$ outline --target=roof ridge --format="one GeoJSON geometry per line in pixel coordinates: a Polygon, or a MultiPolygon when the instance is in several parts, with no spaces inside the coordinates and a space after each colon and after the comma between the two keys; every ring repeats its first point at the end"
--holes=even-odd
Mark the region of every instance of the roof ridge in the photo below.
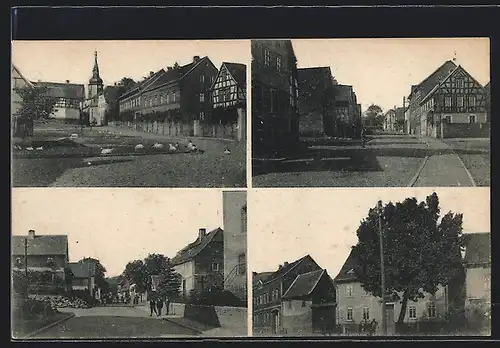
{"type": "Polygon", "coordinates": [[[321,271],[321,272],[315,283],[312,287],[310,291],[308,293],[309,296],[314,290],[318,284],[322,277],[326,272],[326,269],[322,269],[317,271],[321,271]]]}

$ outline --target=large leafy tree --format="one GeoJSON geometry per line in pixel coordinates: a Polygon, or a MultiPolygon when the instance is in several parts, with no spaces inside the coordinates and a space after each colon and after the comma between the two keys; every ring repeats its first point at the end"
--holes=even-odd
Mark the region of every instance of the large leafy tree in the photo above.
{"type": "MultiPolygon", "coordinates": [[[[29,86],[24,87],[17,87],[13,89],[21,99],[19,109],[14,114],[17,123],[21,123],[29,127],[31,133],[33,126],[33,121],[42,118],[48,118],[54,113],[57,99],[49,94],[48,88],[45,86],[29,86]]],[[[26,134],[25,132],[21,134],[15,134],[25,138],[26,134]]]]}
{"type": "Polygon", "coordinates": [[[106,270],[106,269],[97,258],[86,257],[81,260],[81,262],[93,264],[95,265],[95,284],[100,288],[103,293],[108,293],[110,288],[105,276],[106,270]]]}
{"type": "Polygon", "coordinates": [[[365,123],[367,126],[378,127],[382,127],[384,117],[383,113],[383,109],[379,106],[375,104],[371,104],[367,109],[365,112],[365,123]]]}
{"type": "Polygon", "coordinates": [[[355,268],[355,272],[365,290],[373,295],[381,297],[380,249],[379,236],[379,214],[383,238],[385,273],[385,298],[401,302],[401,311],[398,318],[398,323],[403,322],[409,300],[414,301],[424,297],[426,293],[434,294],[437,290],[439,285],[445,286],[456,281],[458,277],[463,277],[464,272],[461,260],[462,240],[462,215],[449,212],[439,221],[440,213],[438,194],[434,193],[427,197],[425,201],[420,203],[414,198],[407,198],[403,202],[386,204],[379,213],[377,207],[370,209],[368,215],[361,223],[357,231],[358,243],[354,248],[354,252],[358,261],[355,268]]]}
{"type": "Polygon", "coordinates": [[[143,260],[135,260],[128,263],[125,268],[124,274],[130,282],[135,284],[140,292],[151,290],[152,280],[151,276],[158,276],[160,280],[158,293],[163,296],[174,297],[179,291],[181,281],[179,274],[175,272],[169,258],[161,254],[150,254],[143,260]]]}

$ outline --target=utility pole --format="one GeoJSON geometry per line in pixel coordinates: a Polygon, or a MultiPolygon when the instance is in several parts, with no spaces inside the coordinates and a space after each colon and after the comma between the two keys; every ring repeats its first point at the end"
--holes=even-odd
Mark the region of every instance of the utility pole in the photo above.
{"type": "MultiPolygon", "coordinates": [[[[405,123],[404,121],[404,126],[402,127],[407,128],[407,123],[410,121],[406,119],[406,110],[405,106],[406,100],[405,96],[403,96],[403,113],[404,119],[405,123]]],[[[403,129],[403,133],[407,132],[407,129],[403,129]]]]}
{"type": "Polygon", "coordinates": [[[25,271],[26,281],[28,278],[28,238],[24,238],[24,261],[25,271]]]}
{"type": "Polygon", "coordinates": [[[382,331],[383,335],[386,335],[387,331],[386,304],[385,293],[385,276],[384,263],[383,242],[382,219],[381,220],[382,210],[382,202],[380,199],[378,202],[378,216],[379,224],[380,256],[381,282],[382,304],[382,331]]]}

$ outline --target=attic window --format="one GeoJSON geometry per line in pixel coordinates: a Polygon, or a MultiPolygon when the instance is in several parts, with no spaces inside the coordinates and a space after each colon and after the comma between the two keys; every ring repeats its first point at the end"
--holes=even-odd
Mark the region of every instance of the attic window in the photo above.
{"type": "Polygon", "coordinates": [[[347,273],[348,274],[354,274],[354,269],[350,269],[347,273]]]}

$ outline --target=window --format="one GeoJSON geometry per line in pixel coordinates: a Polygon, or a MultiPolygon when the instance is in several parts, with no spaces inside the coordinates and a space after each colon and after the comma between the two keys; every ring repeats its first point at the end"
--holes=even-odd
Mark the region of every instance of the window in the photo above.
{"type": "Polygon", "coordinates": [[[176,94],[175,91],[172,95],[172,103],[176,103],[176,94]]]}
{"type": "Polygon", "coordinates": [[[200,75],[200,84],[203,85],[205,81],[204,75],[200,75]]]}
{"type": "Polygon", "coordinates": [[[469,96],[469,107],[475,107],[476,105],[476,97],[474,96],[469,96]]]}
{"type": "Polygon", "coordinates": [[[414,305],[408,307],[409,315],[409,319],[416,319],[417,317],[417,311],[416,306],[412,306],[414,305]]]}
{"type": "Polygon", "coordinates": [[[215,80],[215,76],[210,76],[210,83],[213,84],[215,80]]]}
{"type": "Polygon", "coordinates": [[[452,102],[451,97],[447,96],[446,98],[445,96],[445,106],[447,107],[451,107],[452,102]]]}
{"type": "Polygon", "coordinates": [[[451,115],[446,115],[445,118],[445,122],[449,124],[453,122],[452,121],[451,115]]]}
{"type": "Polygon", "coordinates": [[[287,301],[288,303],[288,308],[291,309],[292,307],[292,301],[291,300],[287,301]]]}
{"type": "Polygon", "coordinates": [[[353,286],[351,285],[346,285],[346,297],[352,297],[353,295],[353,286]]]}
{"type": "Polygon", "coordinates": [[[470,115],[469,118],[469,123],[476,123],[476,116],[474,115],[470,115]]]}
{"type": "Polygon", "coordinates": [[[457,79],[456,82],[457,89],[458,88],[463,88],[464,86],[464,80],[460,78],[461,79],[457,79]]]}
{"type": "Polygon", "coordinates": [[[352,307],[348,307],[347,310],[347,321],[353,321],[353,309],[352,307]]]}
{"type": "Polygon", "coordinates": [[[199,98],[200,102],[204,102],[205,98],[203,97],[205,97],[204,93],[200,93],[200,94],[199,98]]]}
{"type": "Polygon", "coordinates": [[[369,307],[364,307],[363,310],[363,320],[367,321],[370,320],[370,314],[369,307]]]}
{"type": "Polygon", "coordinates": [[[160,98],[160,104],[164,104],[165,100],[165,99],[164,95],[161,95],[160,98]]]}
{"type": "Polygon", "coordinates": [[[219,269],[219,263],[215,262],[216,263],[212,263],[212,270],[214,271],[218,271],[219,269]]]}
{"type": "Polygon", "coordinates": [[[301,304],[302,309],[303,308],[306,307],[306,301],[303,300],[301,304]]]}
{"type": "Polygon", "coordinates": [[[201,111],[199,115],[200,120],[203,121],[205,119],[205,115],[203,111],[201,111]]]}
{"type": "Polygon", "coordinates": [[[276,68],[278,72],[280,72],[282,68],[282,63],[281,58],[282,57],[278,56],[276,58],[276,68]]]}
{"type": "Polygon", "coordinates": [[[457,107],[463,107],[464,105],[464,100],[463,96],[457,96],[457,107]]]}
{"type": "Polygon", "coordinates": [[[432,319],[435,318],[436,318],[436,307],[434,302],[428,302],[427,307],[428,317],[432,319]]]}
{"type": "Polygon", "coordinates": [[[268,66],[270,65],[271,58],[270,57],[270,52],[266,49],[265,51],[264,49],[264,53],[265,65],[268,66]]]}

